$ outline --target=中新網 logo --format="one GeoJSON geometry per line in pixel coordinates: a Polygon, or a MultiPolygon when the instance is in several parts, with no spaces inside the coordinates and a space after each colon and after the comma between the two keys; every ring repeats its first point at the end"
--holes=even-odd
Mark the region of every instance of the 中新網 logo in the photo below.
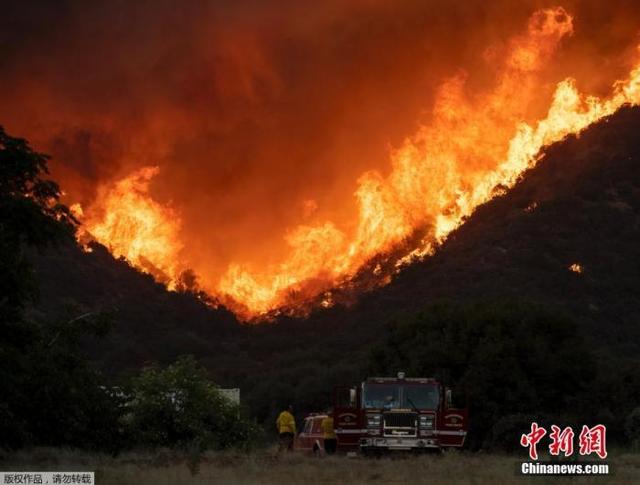
{"type": "MultiPolygon", "coordinates": [[[[532,460],[538,460],[538,451],[537,446],[546,435],[551,442],[548,445],[549,453],[554,456],[558,456],[562,452],[566,457],[571,456],[574,452],[574,432],[571,426],[566,427],[562,429],[558,426],[552,424],[550,433],[544,428],[533,422],[529,433],[522,435],[520,441],[521,446],[529,448],[529,455],[532,460]]],[[[579,455],[587,455],[596,454],[599,458],[604,459],[607,457],[606,445],[606,426],[600,424],[590,427],[583,425],[578,439],[579,451],[579,455]]]]}

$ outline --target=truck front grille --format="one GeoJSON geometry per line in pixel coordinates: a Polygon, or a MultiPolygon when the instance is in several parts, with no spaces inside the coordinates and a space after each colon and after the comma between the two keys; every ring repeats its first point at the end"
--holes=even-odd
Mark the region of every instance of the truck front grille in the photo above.
{"type": "Polygon", "coordinates": [[[384,414],[384,428],[417,428],[417,414],[413,412],[388,412],[384,414]]]}

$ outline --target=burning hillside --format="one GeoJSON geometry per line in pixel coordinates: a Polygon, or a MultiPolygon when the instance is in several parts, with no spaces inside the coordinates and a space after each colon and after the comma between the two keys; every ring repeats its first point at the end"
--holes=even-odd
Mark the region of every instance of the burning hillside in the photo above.
{"type": "MultiPolygon", "coordinates": [[[[434,97],[415,110],[422,114],[417,130],[405,121],[405,135],[396,134],[389,161],[367,160],[372,154],[362,138],[337,142],[354,145],[339,153],[343,159],[331,160],[332,149],[308,144],[303,150],[323,152],[315,179],[307,172],[308,184],[288,173],[297,169],[277,160],[255,181],[234,170],[223,180],[210,179],[196,164],[180,169],[181,158],[188,158],[197,145],[208,147],[209,141],[188,136],[196,123],[190,113],[170,105],[141,123],[144,135],[133,142],[121,144],[125,153],[112,155],[123,162],[117,170],[102,169],[87,196],[69,175],[69,198],[82,203],[76,207],[84,224],[84,237],[93,237],[119,256],[171,285],[185,268],[193,268],[203,288],[247,319],[285,306],[299,309],[312,299],[324,294],[323,305],[331,305],[330,288],[346,284],[368,264],[373,284],[386,283],[399,266],[432,253],[477,207],[513,186],[524,171],[536,164],[541,148],[582,130],[626,104],[640,104],[640,59],[632,36],[605,55],[613,67],[604,73],[580,32],[580,17],[568,9],[556,7],[534,11],[474,52],[470,65],[439,74],[434,97]],[[233,192],[244,182],[256,197],[240,211],[234,204],[233,192]],[[325,165],[335,172],[352,159],[359,159],[334,180],[323,172],[325,165]],[[246,229],[247,224],[265,228],[264,239],[246,229]],[[580,58],[568,63],[564,48],[580,58]],[[279,191],[269,206],[273,186],[279,191]],[[192,206],[199,207],[197,218],[193,216],[192,206]],[[188,190],[176,191],[172,186],[185,186],[188,190]]],[[[261,110],[265,89],[277,99],[282,89],[280,75],[250,35],[231,43],[231,66],[240,70],[239,83],[230,82],[220,89],[233,97],[238,90],[261,110]]],[[[89,121],[109,136],[89,138],[88,151],[104,153],[93,145],[109,145],[116,131],[112,119],[89,121]]],[[[250,128],[234,143],[251,144],[250,128]]],[[[66,151],[78,149],[64,145],[72,135],[55,138],[66,151]]],[[[223,165],[228,154],[207,153],[223,165]]],[[[258,122],[261,130],[270,131],[268,116],[258,122]]],[[[187,91],[204,87],[207,81],[197,80],[187,91]]],[[[413,71],[402,62],[401,76],[410,76],[413,71]]],[[[290,155],[278,147],[273,157],[290,155]]],[[[380,73],[396,80],[396,72],[380,73]]],[[[217,136],[232,136],[222,128],[217,136]]],[[[414,68],[417,76],[423,76],[420,66],[414,68]]],[[[185,72],[199,73],[185,65],[185,72]]],[[[191,155],[202,161],[200,152],[191,155]]],[[[265,165],[273,160],[265,155],[265,165]]]]}

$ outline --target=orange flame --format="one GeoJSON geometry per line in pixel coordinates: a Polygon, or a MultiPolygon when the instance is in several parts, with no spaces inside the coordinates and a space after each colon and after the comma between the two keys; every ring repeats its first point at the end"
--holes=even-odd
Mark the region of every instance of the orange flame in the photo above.
{"type": "Polygon", "coordinates": [[[79,205],[74,205],[74,211],[83,221],[83,231],[108,247],[114,256],[123,257],[136,266],[152,274],[159,280],[165,282],[171,287],[178,275],[180,269],[179,256],[182,246],[179,239],[180,221],[174,211],[168,206],[163,206],[151,198],[148,193],[150,180],[160,172],[158,167],[144,167],[118,182],[112,187],[103,189],[91,211],[85,215],[79,205]]]}
{"type": "MultiPolygon", "coordinates": [[[[332,222],[299,226],[284,237],[290,248],[289,256],[279,264],[258,270],[236,263],[231,265],[216,285],[209,288],[244,317],[255,316],[309,296],[320,294],[332,286],[344,282],[373,257],[391,250],[420,230],[422,241],[398,261],[398,266],[429,254],[481,204],[514,185],[523,172],[536,164],[543,147],[581,130],[627,103],[636,104],[640,101],[640,64],[636,65],[627,79],[616,82],[609,97],[602,99],[580,94],[573,79],[558,82],[545,118],[533,123],[524,122],[532,105],[539,102],[540,72],[563,38],[573,33],[573,19],[563,8],[539,10],[531,18],[525,33],[511,40],[504,61],[499,65],[494,90],[473,96],[466,94],[464,75],[458,75],[443,84],[434,107],[432,120],[391,154],[392,169],[387,177],[376,171],[366,172],[360,177],[355,195],[359,210],[358,222],[353,231],[345,231],[332,222]]],[[[138,265],[147,260],[174,280],[179,267],[179,222],[171,210],[153,201],[148,194],[148,182],[158,169],[145,168],[119,182],[96,203],[104,212],[104,218],[87,218],[87,226],[92,235],[109,246],[114,253],[138,265]]],[[[330,294],[322,302],[322,306],[331,306],[330,294]]],[[[388,275],[381,275],[381,281],[388,281],[388,275]]]]}
{"type": "Polygon", "coordinates": [[[578,274],[582,273],[583,269],[581,264],[577,263],[574,263],[569,266],[569,270],[575,273],[579,273],[578,274]]]}

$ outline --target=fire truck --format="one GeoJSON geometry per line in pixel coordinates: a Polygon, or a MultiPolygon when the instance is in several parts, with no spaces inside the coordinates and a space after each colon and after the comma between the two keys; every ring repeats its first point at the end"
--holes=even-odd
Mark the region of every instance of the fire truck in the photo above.
{"type": "Polygon", "coordinates": [[[463,447],[468,429],[468,412],[466,407],[455,407],[452,398],[452,391],[434,378],[406,378],[403,372],[399,372],[397,378],[375,377],[369,378],[357,386],[349,387],[342,386],[335,389],[334,402],[334,425],[340,450],[348,452],[358,451],[364,454],[377,454],[390,451],[417,451],[442,450],[448,447],[463,447]]]}

